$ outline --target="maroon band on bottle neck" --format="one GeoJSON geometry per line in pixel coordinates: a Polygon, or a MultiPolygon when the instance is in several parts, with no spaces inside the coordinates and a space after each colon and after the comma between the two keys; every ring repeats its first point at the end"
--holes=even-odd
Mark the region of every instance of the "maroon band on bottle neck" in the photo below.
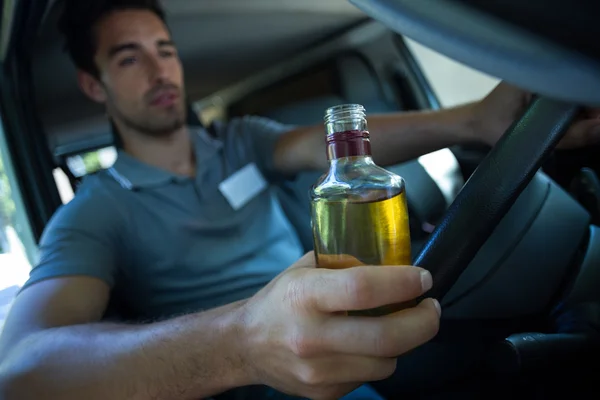
{"type": "Polygon", "coordinates": [[[327,152],[328,160],[338,159],[343,157],[364,156],[371,156],[371,148],[368,131],[354,130],[339,132],[327,136],[327,152]]]}

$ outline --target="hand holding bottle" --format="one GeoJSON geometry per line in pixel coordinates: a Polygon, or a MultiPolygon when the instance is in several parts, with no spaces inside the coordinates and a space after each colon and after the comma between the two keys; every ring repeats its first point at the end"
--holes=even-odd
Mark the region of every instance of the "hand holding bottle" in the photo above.
{"type": "MultiPolygon", "coordinates": [[[[325,113],[325,126],[329,169],[310,190],[312,224],[315,252],[318,265],[323,268],[340,269],[363,264],[383,266],[388,265],[407,265],[411,263],[411,246],[409,220],[404,180],[399,176],[376,165],[371,154],[370,135],[367,129],[366,111],[362,105],[348,104],[328,108],[325,113]]],[[[406,307],[415,306],[414,301],[366,310],[346,310],[353,315],[380,316],[398,311],[406,307]]]]}
{"type": "Polygon", "coordinates": [[[317,399],[338,398],[366,382],[384,379],[395,371],[396,357],[430,340],[437,333],[440,313],[439,304],[430,298],[413,307],[381,318],[339,315],[341,311],[352,309],[369,309],[414,299],[431,288],[431,275],[422,269],[409,266],[361,266],[338,270],[315,268],[315,254],[310,252],[245,303],[241,310],[243,332],[239,333],[245,350],[243,356],[251,382],[270,386],[287,393],[317,399]]]}

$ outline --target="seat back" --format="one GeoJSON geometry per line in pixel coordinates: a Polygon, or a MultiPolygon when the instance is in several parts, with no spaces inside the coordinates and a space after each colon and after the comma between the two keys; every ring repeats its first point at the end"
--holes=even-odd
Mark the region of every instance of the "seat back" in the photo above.
{"type": "MultiPolygon", "coordinates": [[[[313,125],[322,124],[324,112],[328,107],[346,103],[358,103],[364,105],[369,114],[387,113],[399,110],[398,106],[385,98],[380,84],[373,70],[366,61],[357,55],[351,54],[336,60],[340,90],[339,96],[334,94],[287,104],[262,114],[267,117],[287,124],[298,125],[313,125]]],[[[438,186],[417,159],[406,163],[385,167],[390,171],[402,176],[407,184],[407,201],[410,213],[412,238],[416,240],[422,239],[426,233],[421,228],[424,222],[434,222],[442,216],[448,204],[438,186]]],[[[305,251],[310,251],[314,248],[310,217],[309,190],[323,172],[307,172],[298,174],[294,180],[280,183],[275,189],[286,215],[295,228],[305,251]]]]}
{"type": "MultiPolygon", "coordinates": [[[[311,226],[309,192],[310,187],[316,182],[323,172],[305,172],[297,175],[294,180],[280,182],[275,188],[282,207],[286,215],[296,230],[298,237],[306,253],[314,248],[311,226]]],[[[321,123],[324,111],[329,107],[344,103],[341,97],[331,95],[303,101],[286,105],[270,111],[265,116],[283,123],[295,125],[315,125],[321,123]]]]}

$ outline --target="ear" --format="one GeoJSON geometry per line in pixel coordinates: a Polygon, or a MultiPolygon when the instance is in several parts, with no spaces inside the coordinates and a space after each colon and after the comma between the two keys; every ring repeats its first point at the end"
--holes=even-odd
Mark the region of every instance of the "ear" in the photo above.
{"type": "Polygon", "coordinates": [[[93,76],[87,72],[82,71],[78,69],[77,75],[78,83],[80,87],[84,94],[94,101],[98,103],[105,103],[107,99],[107,95],[105,90],[103,86],[100,81],[93,76]]]}

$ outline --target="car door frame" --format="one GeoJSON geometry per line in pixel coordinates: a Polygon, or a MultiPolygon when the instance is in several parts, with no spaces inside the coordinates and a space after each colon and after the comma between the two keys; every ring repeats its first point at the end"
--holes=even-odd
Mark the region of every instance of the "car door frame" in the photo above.
{"type": "Polygon", "coordinates": [[[11,14],[2,16],[3,24],[12,24],[2,29],[2,43],[7,43],[0,61],[0,111],[2,116],[7,144],[7,149],[13,159],[13,166],[33,235],[36,242],[40,239],[47,222],[62,203],[52,174],[54,163],[47,145],[42,124],[38,116],[32,84],[31,51],[48,4],[47,0],[23,0],[12,3],[12,8],[3,2],[3,12],[11,14]]]}

